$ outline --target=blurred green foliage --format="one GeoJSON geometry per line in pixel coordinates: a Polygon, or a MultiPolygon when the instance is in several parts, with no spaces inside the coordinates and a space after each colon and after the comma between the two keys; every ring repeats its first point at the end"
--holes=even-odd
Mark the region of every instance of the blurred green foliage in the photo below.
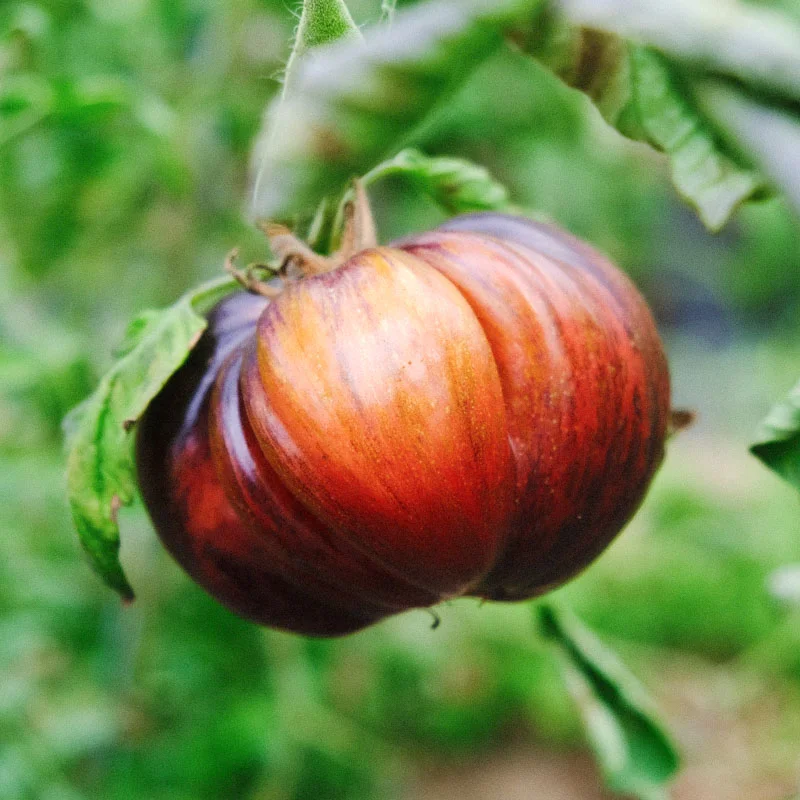
{"type": "MultiPolygon", "coordinates": [[[[345,640],[313,641],[258,629],[229,615],[189,582],[160,549],[140,508],[123,518],[123,561],[139,596],[133,607],[122,607],[83,562],[65,502],[60,419],[92,389],[131,317],[145,306],[168,304],[193,283],[218,274],[225,252],[238,243],[246,259],[264,256],[264,243],[242,218],[250,144],[287,54],[293,21],[282,0],[127,0],[51,0],[0,5],[0,799],[16,800],[266,798],[277,799],[401,797],[411,776],[441,762],[457,763],[520,741],[564,748],[578,742],[578,724],[549,651],[534,634],[529,607],[458,602],[442,606],[437,630],[424,612],[413,612],[345,640]]],[[[663,159],[609,131],[588,102],[524,57],[506,50],[489,60],[431,124],[428,151],[472,158],[508,185],[513,201],[557,220],[611,254],[643,287],[668,338],[678,404],[698,409],[701,422],[672,442],[668,459],[638,517],[598,563],[560,593],[601,635],[621,646],[631,667],[652,676],[674,655],[725,667],[740,697],[757,696],[763,675],[792,701],[785,716],[800,715],[800,618],[771,599],[766,584],[772,569],[800,560],[800,506],[796,493],[779,482],[745,452],[752,431],[771,403],[793,386],[800,362],[800,227],[779,197],[746,207],[718,237],[708,235],[671,192],[663,159]]],[[[398,178],[375,188],[378,222],[386,239],[439,221],[441,211],[398,178]]],[[[349,4],[358,22],[378,19],[381,3],[366,0],[349,4]]],[[[789,729],[788,753],[800,749],[800,732],[789,729]]]]}

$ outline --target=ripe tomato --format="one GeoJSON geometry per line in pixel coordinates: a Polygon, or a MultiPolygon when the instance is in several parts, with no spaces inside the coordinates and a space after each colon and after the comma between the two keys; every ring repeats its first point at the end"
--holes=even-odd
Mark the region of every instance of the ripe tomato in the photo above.
{"type": "Polygon", "coordinates": [[[142,493],[159,535],[180,564],[215,597],[235,611],[263,624],[311,635],[337,635],[357,630],[395,613],[464,594],[500,601],[536,596],[560,584],[588,565],[608,544],[636,510],[663,455],[669,410],[669,376],[660,341],[646,304],[628,278],[587,245],[552,226],[501,214],[472,214],[390,246],[359,249],[334,268],[292,281],[271,301],[245,292],[230,296],[213,310],[205,337],[147,411],[138,436],[137,459],[142,493]]]}

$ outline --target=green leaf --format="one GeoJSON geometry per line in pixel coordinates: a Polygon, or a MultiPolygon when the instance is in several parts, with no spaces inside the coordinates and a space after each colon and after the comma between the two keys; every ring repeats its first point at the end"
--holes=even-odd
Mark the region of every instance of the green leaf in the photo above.
{"type": "Polygon", "coordinates": [[[757,433],[755,442],[751,447],[751,452],[767,466],[795,487],[800,490],[800,381],[790,391],[786,399],[775,405],[761,424],[757,433]]]}
{"type": "Polygon", "coordinates": [[[800,25],[789,15],[775,10],[738,2],[721,3],[716,0],[673,0],[667,3],[659,0],[560,0],[560,9],[574,25],[615,33],[631,41],[653,46],[673,59],[702,72],[728,76],[769,95],[779,95],[787,100],[800,100],[800,25]]]}
{"type": "Polygon", "coordinates": [[[46,80],[35,74],[24,73],[13,75],[5,75],[0,86],[0,149],[16,137],[25,133],[43,121],[53,110],[55,99],[54,92],[46,80]]]}
{"type": "Polygon", "coordinates": [[[797,156],[800,151],[800,114],[770,107],[719,81],[706,81],[698,86],[698,96],[705,110],[762,169],[783,191],[796,210],[800,214],[800,161],[797,156]]]}
{"type": "Polygon", "coordinates": [[[691,89],[698,76],[726,76],[763,97],[776,98],[791,105],[800,101],[800,24],[786,13],[735,2],[720,4],[711,0],[678,0],[669,4],[652,0],[560,0],[556,11],[531,37],[527,49],[574,87],[588,93],[608,121],[627,136],[646,141],[670,156],[673,181],[680,194],[695,207],[706,226],[715,231],[722,227],[741,202],[764,191],[764,181],[749,165],[751,155],[800,208],[796,161],[787,153],[798,148],[798,118],[762,107],[733,90],[708,92],[702,105],[691,89]],[[730,127],[740,149],[733,149],[719,136],[730,127]],[[777,148],[783,159],[771,156],[777,148]]]}
{"type": "Polygon", "coordinates": [[[286,98],[267,109],[264,131],[254,151],[255,180],[252,196],[252,213],[257,219],[286,220],[299,213],[309,215],[323,196],[339,194],[349,178],[366,173],[376,164],[400,150],[438,105],[448,98],[502,42],[502,33],[516,21],[530,16],[543,4],[542,0],[465,0],[459,3],[431,0],[396,13],[392,26],[378,25],[366,31],[364,44],[344,41],[316,49],[305,58],[286,98]]]}
{"type": "Polygon", "coordinates": [[[163,310],[147,309],[143,311],[129,323],[124,334],[123,339],[113,352],[114,358],[121,358],[131,352],[142,339],[146,336],[148,331],[158,324],[161,319],[164,312],[163,310]]]}
{"type": "Polygon", "coordinates": [[[119,509],[133,500],[136,488],[136,474],[132,451],[132,428],[172,374],[180,367],[206,327],[205,313],[220,298],[237,286],[231,279],[225,278],[208,283],[185,295],[171,307],[161,311],[148,311],[138,317],[129,327],[122,350],[124,354],[103,378],[94,393],[70,413],[64,423],[68,446],[67,483],[69,502],[81,542],[98,574],[126,599],[133,599],[133,593],[119,561],[120,538],[117,517],[119,509]]]}
{"type": "Polygon", "coordinates": [[[695,208],[704,224],[712,231],[719,230],[742,202],[761,191],[765,182],[737,152],[728,147],[696,103],[690,88],[672,62],[653,49],[626,41],[613,34],[567,27],[562,20],[550,20],[548,32],[529,44],[527,49],[567,83],[590,96],[606,120],[627,137],[647,142],[669,157],[673,183],[681,196],[695,208]]]}
{"type": "Polygon", "coordinates": [[[719,230],[742,202],[763,188],[763,181],[757,173],[738,163],[693,104],[687,91],[683,89],[663,57],[651,50],[639,47],[631,47],[630,58],[634,108],[628,113],[636,113],[648,141],[670,157],[673,183],[681,196],[696,208],[704,224],[712,231],[719,230]]]}
{"type": "Polygon", "coordinates": [[[610,650],[570,612],[551,603],[537,605],[539,629],[557,647],[566,684],[577,705],[585,726],[589,742],[594,750],[608,787],[614,791],[649,800],[666,796],[664,786],[674,775],[679,765],[678,755],[658,718],[652,702],[638,681],[610,650]]]}
{"type": "MultiPolygon", "coordinates": [[[[406,178],[450,214],[487,210],[512,210],[507,188],[492,177],[486,168],[464,159],[447,156],[428,156],[416,149],[408,148],[370,170],[361,179],[363,186],[368,187],[388,177],[399,176],[406,178]]],[[[333,222],[334,240],[341,234],[345,204],[354,197],[353,189],[349,188],[343,195],[333,222]]]]}
{"type": "Polygon", "coordinates": [[[446,156],[428,156],[417,150],[409,147],[371,170],[362,177],[363,185],[368,186],[383,178],[396,175],[407,178],[449,213],[454,214],[470,211],[507,209],[509,205],[508,190],[493,178],[485,168],[465,159],[446,156]]]}

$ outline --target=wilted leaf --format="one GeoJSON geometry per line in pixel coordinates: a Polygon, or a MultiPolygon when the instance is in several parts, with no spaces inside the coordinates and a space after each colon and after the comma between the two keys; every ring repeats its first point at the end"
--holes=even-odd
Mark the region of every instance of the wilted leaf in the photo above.
{"type": "Polygon", "coordinates": [[[800,382],[798,382],[790,392],[786,399],[775,405],[761,424],[757,433],[755,442],[751,447],[751,452],[769,467],[794,486],[800,490],[800,382]]]}
{"type": "Polygon", "coordinates": [[[610,650],[570,612],[549,603],[537,606],[539,627],[543,634],[557,646],[567,686],[578,706],[588,737],[610,789],[648,800],[664,796],[664,786],[676,772],[679,762],[677,754],[657,717],[653,704],[638,681],[610,650]]]}
{"type": "Polygon", "coordinates": [[[117,515],[119,508],[132,502],[136,487],[136,477],[132,451],[132,429],[151,401],[185,360],[207,324],[203,314],[218,299],[232,290],[236,283],[227,278],[211,282],[186,295],[168,309],[142,314],[129,328],[123,348],[124,354],[104,377],[93,394],[70,413],[64,423],[69,449],[67,468],[68,494],[73,516],[80,538],[94,568],[107,583],[125,598],[133,599],[133,592],[124,574],[118,558],[120,543],[117,515]]]}

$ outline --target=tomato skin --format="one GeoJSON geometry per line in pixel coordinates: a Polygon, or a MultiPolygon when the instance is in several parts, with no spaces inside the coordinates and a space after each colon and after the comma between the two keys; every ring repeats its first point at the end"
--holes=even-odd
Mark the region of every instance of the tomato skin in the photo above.
{"type": "Polygon", "coordinates": [[[600,554],[634,513],[663,457],[670,403],[669,373],[658,334],[646,303],[628,278],[591,247],[557,228],[517,217],[489,213],[459,216],[431,233],[409,239],[400,246],[435,265],[466,295],[488,335],[501,376],[508,415],[509,434],[517,466],[517,516],[507,549],[474,594],[492,599],[522,599],[547,592],[582,570],[600,554]],[[492,263],[491,276],[484,267],[492,263]]]}
{"type": "Polygon", "coordinates": [[[502,392],[491,350],[476,317],[460,293],[434,269],[399,251],[382,248],[360,252],[339,269],[291,285],[261,314],[256,333],[256,371],[243,393],[254,431],[267,459],[297,496],[347,542],[438,598],[462,594],[488,572],[503,541],[513,502],[513,464],[507,437],[502,392]]]}
{"type": "Polygon", "coordinates": [[[312,595],[286,580],[274,563],[268,545],[239,516],[229,500],[213,462],[209,432],[209,407],[212,389],[226,359],[252,334],[255,320],[266,304],[262,299],[243,293],[225,298],[211,313],[207,330],[183,367],[175,374],[147,410],[138,431],[136,456],[141,493],[159,537],[176,560],[197,583],[234,612],[257,623],[316,636],[342,635],[367,626],[384,615],[348,611],[312,595]]]}
{"type": "Polygon", "coordinates": [[[546,592],[585,568],[608,544],[636,510],[661,460],[669,414],[669,377],[659,338],[646,304],[628,279],[594,250],[557,228],[506,215],[478,214],[460,216],[431,232],[357,253],[334,270],[293,281],[271,302],[240,292],[216,306],[201,342],[147,411],[138,434],[137,457],[142,493],[160,538],[188,573],[226,606],[255,622],[310,635],[339,635],[363,628],[393,613],[465,594],[497,600],[518,600],[546,592]]]}

